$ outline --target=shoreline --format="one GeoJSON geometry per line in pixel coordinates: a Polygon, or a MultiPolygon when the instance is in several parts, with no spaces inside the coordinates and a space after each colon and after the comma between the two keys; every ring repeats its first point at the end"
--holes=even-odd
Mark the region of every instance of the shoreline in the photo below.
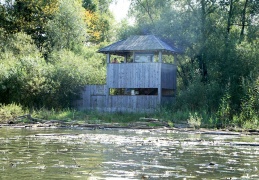
{"type": "Polygon", "coordinates": [[[24,129],[22,128],[31,129],[39,128],[37,129],[54,128],[81,128],[91,130],[113,129],[146,130],[152,130],[169,131],[173,131],[191,133],[202,134],[225,135],[232,135],[236,136],[247,135],[259,135],[259,130],[255,129],[250,129],[246,130],[242,129],[233,129],[235,128],[221,129],[199,128],[194,128],[187,125],[189,124],[174,124],[174,127],[171,127],[166,123],[158,121],[159,122],[152,122],[152,126],[147,122],[143,122],[121,123],[92,123],[84,122],[86,123],[70,122],[63,122],[59,120],[54,120],[50,121],[41,122],[25,123],[12,123],[0,124],[0,128],[4,127],[17,128],[24,129]]]}

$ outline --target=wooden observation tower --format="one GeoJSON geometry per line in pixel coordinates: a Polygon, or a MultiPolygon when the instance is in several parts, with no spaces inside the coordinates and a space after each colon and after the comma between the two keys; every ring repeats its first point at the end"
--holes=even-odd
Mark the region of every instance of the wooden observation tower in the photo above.
{"type": "Polygon", "coordinates": [[[106,54],[107,64],[107,70],[106,85],[87,85],[84,90],[81,96],[81,100],[77,101],[77,106],[81,109],[116,112],[116,111],[121,112],[152,111],[164,104],[173,102],[175,97],[177,80],[177,69],[176,62],[177,64],[176,56],[179,52],[175,47],[170,46],[156,36],[152,35],[144,35],[140,36],[131,36],[125,40],[119,41],[103,48],[98,51],[100,53],[106,54]],[[113,62],[113,56],[120,60],[118,62],[113,62]],[[171,59],[171,63],[166,63],[166,59],[171,59]]]}

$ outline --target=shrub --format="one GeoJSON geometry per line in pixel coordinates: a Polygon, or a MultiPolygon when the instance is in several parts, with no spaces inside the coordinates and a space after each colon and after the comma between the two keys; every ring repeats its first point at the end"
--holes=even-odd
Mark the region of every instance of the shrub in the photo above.
{"type": "Polygon", "coordinates": [[[4,123],[13,122],[17,120],[16,118],[19,116],[24,115],[26,113],[22,108],[20,105],[14,104],[4,105],[0,104],[0,123],[4,123]]]}
{"type": "Polygon", "coordinates": [[[190,113],[189,115],[189,119],[187,120],[189,125],[195,128],[195,129],[199,129],[201,125],[202,117],[197,114],[199,113],[196,112],[194,113],[190,113]]]}

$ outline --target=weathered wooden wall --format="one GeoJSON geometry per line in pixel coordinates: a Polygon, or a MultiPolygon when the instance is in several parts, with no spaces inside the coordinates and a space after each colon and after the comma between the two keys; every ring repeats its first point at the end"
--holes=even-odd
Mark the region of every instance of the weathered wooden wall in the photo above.
{"type": "Polygon", "coordinates": [[[176,89],[177,81],[177,69],[176,65],[172,64],[162,64],[161,71],[161,88],[170,89],[176,89]]]}
{"type": "Polygon", "coordinates": [[[108,87],[113,88],[155,88],[159,87],[161,67],[161,63],[121,63],[117,64],[108,64],[107,67],[107,83],[108,87]]]}
{"type": "Polygon", "coordinates": [[[131,96],[131,95],[108,96],[108,101],[106,105],[106,95],[104,95],[106,87],[106,85],[87,85],[84,89],[81,95],[81,99],[74,104],[78,107],[77,108],[82,110],[86,109],[91,110],[105,111],[112,112],[119,111],[126,112],[147,111],[151,111],[155,109],[158,105],[158,98],[156,95],[152,96],[138,95],[131,96]]]}
{"type": "Polygon", "coordinates": [[[172,64],[156,63],[120,63],[118,64],[107,64],[107,85],[89,85],[85,87],[81,95],[81,100],[76,101],[76,106],[80,109],[88,109],[102,111],[126,111],[130,112],[143,111],[151,111],[159,107],[160,103],[162,104],[174,101],[174,97],[165,96],[161,96],[161,92],[159,89],[160,94],[156,95],[116,95],[112,96],[108,95],[109,88],[155,88],[162,89],[160,88],[169,89],[176,89],[176,66],[172,64]]]}
{"type": "Polygon", "coordinates": [[[121,63],[117,64],[107,64],[107,84],[109,88],[160,88],[158,87],[169,89],[176,89],[176,66],[172,64],[156,63],[121,63]]]}
{"type": "Polygon", "coordinates": [[[107,86],[105,85],[86,85],[81,93],[81,95],[80,100],[77,100],[76,105],[79,109],[89,109],[93,108],[93,109],[97,108],[101,108],[106,107],[106,90],[107,86]]]}
{"type": "Polygon", "coordinates": [[[137,112],[144,111],[150,111],[155,110],[158,106],[158,97],[154,95],[155,96],[136,95],[132,96],[128,95],[130,96],[121,95],[123,96],[109,96],[109,102],[108,107],[112,108],[109,110],[112,111],[121,111],[134,112],[139,111],[137,112]]]}

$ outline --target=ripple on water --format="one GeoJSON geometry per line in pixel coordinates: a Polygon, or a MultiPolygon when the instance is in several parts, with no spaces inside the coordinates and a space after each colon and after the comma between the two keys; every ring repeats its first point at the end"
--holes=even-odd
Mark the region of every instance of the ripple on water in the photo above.
{"type": "Polygon", "coordinates": [[[167,132],[151,130],[116,130],[95,131],[81,130],[64,130],[64,132],[59,130],[33,131],[28,130],[22,131],[15,130],[14,134],[9,135],[13,138],[1,138],[0,163],[1,170],[0,177],[7,179],[16,179],[21,176],[25,179],[34,179],[31,175],[32,171],[35,177],[43,177],[46,179],[50,179],[54,177],[58,179],[137,179],[145,178],[150,179],[225,179],[229,178],[236,179],[248,178],[253,179],[258,179],[258,170],[259,146],[250,146],[252,142],[250,137],[247,142],[245,137],[238,136],[198,134],[192,134],[177,132],[167,132]]]}

